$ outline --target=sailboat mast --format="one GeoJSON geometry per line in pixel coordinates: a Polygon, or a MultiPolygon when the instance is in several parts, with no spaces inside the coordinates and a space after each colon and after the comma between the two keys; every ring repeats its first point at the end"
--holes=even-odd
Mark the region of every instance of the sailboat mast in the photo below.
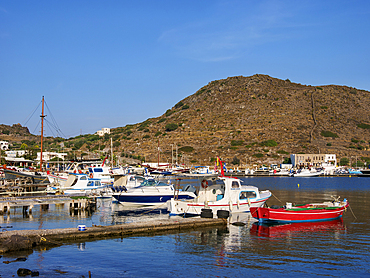
{"type": "Polygon", "coordinates": [[[110,138],[111,140],[111,169],[113,169],[113,161],[114,163],[113,154],[113,148],[112,137],[110,138]]]}
{"type": "Polygon", "coordinates": [[[159,158],[160,154],[159,141],[159,137],[158,140],[158,169],[159,167],[159,158]]]}
{"type": "Polygon", "coordinates": [[[43,155],[43,130],[44,116],[45,118],[44,111],[44,95],[42,98],[42,115],[40,116],[41,118],[41,144],[40,161],[40,171],[42,171],[42,165],[43,159],[42,161],[43,155]]]}

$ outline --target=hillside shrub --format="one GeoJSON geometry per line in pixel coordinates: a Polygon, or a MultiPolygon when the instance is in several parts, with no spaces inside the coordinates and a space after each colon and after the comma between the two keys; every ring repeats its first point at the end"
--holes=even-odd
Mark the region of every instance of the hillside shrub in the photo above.
{"type": "Polygon", "coordinates": [[[194,151],[194,148],[190,146],[184,146],[180,148],[177,150],[184,152],[188,152],[189,153],[194,151]]]}
{"type": "Polygon", "coordinates": [[[232,140],[231,142],[231,146],[241,146],[242,145],[244,141],[242,140],[232,140]]]}
{"type": "Polygon", "coordinates": [[[368,124],[360,123],[362,124],[358,124],[357,127],[364,129],[370,129],[370,125],[368,124]]]}
{"type": "Polygon", "coordinates": [[[253,155],[253,156],[259,158],[263,157],[263,154],[261,153],[256,153],[254,154],[253,155]]]}
{"type": "Polygon", "coordinates": [[[289,152],[282,150],[278,150],[277,153],[282,154],[288,155],[289,153],[289,152]]]}
{"type": "Polygon", "coordinates": [[[174,123],[168,123],[170,124],[166,124],[165,129],[167,131],[173,131],[177,129],[178,127],[178,125],[174,123]]]}
{"type": "Polygon", "coordinates": [[[185,104],[181,101],[179,102],[174,106],[176,109],[181,107],[185,104]]]}
{"type": "Polygon", "coordinates": [[[239,165],[240,163],[240,159],[238,159],[235,155],[232,161],[232,164],[235,165],[239,165]]]}
{"type": "Polygon", "coordinates": [[[276,141],[274,140],[267,140],[260,143],[261,146],[271,147],[274,147],[278,145],[276,141]]]}
{"type": "Polygon", "coordinates": [[[176,111],[172,111],[171,109],[168,109],[165,114],[166,116],[167,117],[168,117],[176,111]]]}
{"type": "Polygon", "coordinates": [[[330,137],[335,138],[339,137],[337,134],[330,131],[321,131],[321,136],[326,137],[330,137]]]}

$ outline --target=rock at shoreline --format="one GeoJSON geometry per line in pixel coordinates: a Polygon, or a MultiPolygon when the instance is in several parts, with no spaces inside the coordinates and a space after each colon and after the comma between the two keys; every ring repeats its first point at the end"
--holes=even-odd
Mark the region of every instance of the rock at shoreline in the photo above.
{"type": "Polygon", "coordinates": [[[7,239],[2,242],[0,246],[0,253],[3,253],[11,251],[16,251],[32,249],[33,247],[33,242],[30,238],[18,235],[12,235],[7,239]]]}

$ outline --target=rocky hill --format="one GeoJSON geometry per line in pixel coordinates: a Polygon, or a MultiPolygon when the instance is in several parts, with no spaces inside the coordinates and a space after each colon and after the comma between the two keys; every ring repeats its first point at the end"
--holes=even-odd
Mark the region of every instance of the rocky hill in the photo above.
{"type": "Polygon", "coordinates": [[[0,137],[5,138],[8,136],[10,138],[23,136],[27,136],[31,135],[28,128],[27,127],[23,127],[22,125],[18,123],[19,124],[14,124],[11,126],[0,124],[0,137]]]}
{"type": "Polygon", "coordinates": [[[142,123],[112,130],[125,153],[140,155],[145,157],[147,161],[156,161],[158,140],[161,151],[161,161],[171,161],[172,148],[180,150],[183,160],[195,164],[208,164],[218,155],[228,162],[239,160],[241,164],[260,163],[280,163],[292,153],[335,153],[338,158],[356,156],[365,158],[369,156],[370,130],[370,117],[368,109],[370,105],[370,92],[348,87],[331,85],[316,87],[299,84],[258,74],[250,77],[237,76],[211,82],[177,104],[160,117],[149,119],[142,123]]]}
{"type": "MultiPolygon", "coordinates": [[[[104,152],[110,153],[110,138],[113,139],[114,154],[126,160],[133,158],[144,159],[148,162],[158,162],[158,145],[160,150],[160,162],[171,162],[173,152],[175,162],[177,153],[177,161],[189,164],[212,165],[217,155],[230,164],[261,164],[282,163],[291,153],[335,153],[338,159],[356,157],[360,160],[369,161],[370,127],[370,117],[368,109],[370,105],[370,92],[349,87],[332,85],[315,87],[278,79],[265,75],[257,74],[249,77],[237,76],[211,82],[169,109],[160,117],[148,119],[144,122],[111,129],[111,135],[101,138],[96,135],[83,135],[64,141],[66,149],[78,151],[82,154],[104,152]]],[[[54,142],[49,137],[49,149],[55,148],[60,141],[54,142]]]]}

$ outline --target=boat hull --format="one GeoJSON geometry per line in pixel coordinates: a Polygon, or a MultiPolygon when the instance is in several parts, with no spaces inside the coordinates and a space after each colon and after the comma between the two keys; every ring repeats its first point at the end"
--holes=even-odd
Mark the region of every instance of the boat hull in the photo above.
{"type": "Polygon", "coordinates": [[[251,213],[253,217],[264,223],[284,223],[307,222],[326,221],[341,218],[348,205],[342,206],[343,207],[334,208],[330,207],[321,209],[289,209],[281,208],[277,209],[265,208],[251,208],[251,213]]]}
{"type": "MultiPolygon", "coordinates": [[[[163,204],[175,196],[172,194],[156,194],[158,195],[150,194],[146,195],[144,194],[138,194],[122,193],[120,194],[113,194],[113,197],[119,202],[123,204],[132,205],[156,205],[163,204]]],[[[188,194],[179,194],[177,199],[193,199],[193,197],[188,194]]]]}
{"type": "Polygon", "coordinates": [[[263,206],[266,201],[271,195],[270,193],[267,197],[252,201],[248,202],[239,202],[228,203],[223,200],[215,202],[208,202],[206,206],[204,202],[203,203],[183,200],[176,200],[172,199],[168,204],[167,208],[171,215],[183,215],[181,214],[190,215],[200,215],[202,210],[206,208],[208,209],[212,209],[212,213],[216,214],[218,210],[225,210],[234,213],[246,212],[250,212],[251,207],[259,207],[263,206]]]}
{"type": "Polygon", "coordinates": [[[7,169],[4,169],[5,178],[7,179],[30,178],[34,184],[48,184],[49,182],[49,180],[47,176],[40,175],[36,174],[32,174],[21,172],[19,172],[7,169]]]}

